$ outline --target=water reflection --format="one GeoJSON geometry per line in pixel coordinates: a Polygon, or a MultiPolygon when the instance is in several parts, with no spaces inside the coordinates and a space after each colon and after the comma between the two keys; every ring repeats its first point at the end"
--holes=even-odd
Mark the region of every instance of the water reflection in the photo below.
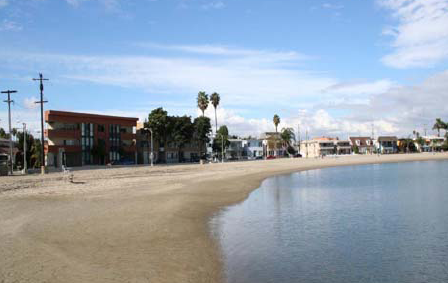
{"type": "Polygon", "coordinates": [[[245,202],[229,208],[212,220],[213,229],[222,246],[228,283],[243,282],[389,282],[448,282],[448,176],[446,172],[448,161],[437,162],[420,162],[331,168],[309,171],[271,178],[264,181],[259,189],[253,192],[245,202]]]}

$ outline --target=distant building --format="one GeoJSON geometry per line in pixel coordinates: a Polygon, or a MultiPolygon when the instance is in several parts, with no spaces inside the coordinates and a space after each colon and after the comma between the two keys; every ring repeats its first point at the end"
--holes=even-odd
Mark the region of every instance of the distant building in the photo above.
{"type": "MultiPolygon", "coordinates": [[[[4,154],[7,155],[9,160],[11,160],[10,153],[10,143],[9,139],[0,138],[0,154],[4,154]]],[[[19,151],[19,150],[17,147],[17,143],[13,141],[13,153],[12,160],[15,165],[16,157],[16,156],[19,151]]]]}
{"type": "Polygon", "coordinates": [[[398,140],[396,136],[379,136],[376,142],[375,146],[378,152],[384,154],[390,154],[397,153],[398,151],[398,140]]]}
{"type": "Polygon", "coordinates": [[[422,146],[416,143],[417,150],[421,151],[422,152],[427,152],[440,151],[442,147],[444,142],[445,142],[445,138],[444,137],[432,136],[423,136],[424,143],[422,146]]]}
{"type": "Polygon", "coordinates": [[[337,138],[323,137],[319,137],[311,140],[306,140],[301,142],[300,147],[300,154],[304,157],[316,157],[330,155],[347,155],[352,153],[352,148],[349,140],[340,140],[337,138]]]}
{"type": "Polygon", "coordinates": [[[280,133],[276,132],[267,132],[262,136],[265,155],[270,156],[279,157],[283,157],[285,154],[285,152],[282,140],[281,141],[280,133]]]}
{"type": "Polygon", "coordinates": [[[374,150],[374,141],[369,137],[350,137],[349,139],[354,151],[355,147],[358,149],[358,153],[361,154],[372,154],[374,150]]]}
{"type": "Polygon", "coordinates": [[[61,167],[63,165],[69,166],[100,165],[116,161],[121,161],[125,160],[130,163],[136,162],[137,153],[136,148],[136,136],[135,132],[138,118],[133,118],[101,115],[84,113],[80,113],[61,111],[49,110],[45,112],[45,120],[47,127],[45,134],[46,140],[45,145],[46,165],[49,166],[61,167]]]}
{"type": "Polygon", "coordinates": [[[263,139],[248,139],[243,141],[243,156],[247,157],[249,159],[262,159],[264,155],[263,139]]]}

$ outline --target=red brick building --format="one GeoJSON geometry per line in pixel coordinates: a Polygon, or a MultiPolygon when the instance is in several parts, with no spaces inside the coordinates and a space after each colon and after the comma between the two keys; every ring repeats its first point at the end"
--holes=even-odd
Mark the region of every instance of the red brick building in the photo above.
{"type": "Polygon", "coordinates": [[[133,118],[101,115],[49,110],[45,112],[46,129],[45,132],[46,141],[45,145],[46,165],[51,166],[60,167],[65,164],[67,166],[100,165],[115,161],[125,160],[131,163],[136,161],[136,138],[135,131],[138,118],[133,118]]]}

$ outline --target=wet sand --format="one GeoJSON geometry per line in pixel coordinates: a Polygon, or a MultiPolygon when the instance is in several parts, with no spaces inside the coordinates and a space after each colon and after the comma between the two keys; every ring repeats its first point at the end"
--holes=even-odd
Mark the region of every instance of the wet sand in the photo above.
{"type": "Polygon", "coordinates": [[[270,176],[315,168],[372,163],[397,162],[439,159],[448,159],[448,153],[424,154],[369,156],[354,156],[320,159],[288,159],[218,164],[117,168],[78,171],[74,173],[74,184],[69,183],[66,176],[59,172],[47,175],[0,177],[0,282],[147,282],[223,282],[222,264],[218,245],[211,236],[208,225],[210,217],[224,207],[244,200],[252,190],[256,189],[262,180],[270,176]]]}

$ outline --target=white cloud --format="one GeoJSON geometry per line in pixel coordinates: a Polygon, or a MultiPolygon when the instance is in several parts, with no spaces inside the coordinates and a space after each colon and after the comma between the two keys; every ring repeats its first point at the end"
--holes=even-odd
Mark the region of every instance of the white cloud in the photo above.
{"type": "Polygon", "coordinates": [[[21,25],[13,21],[7,20],[9,19],[4,19],[0,24],[0,31],[20,31],[23,29],[21,25]]]}
{"type": "Polygon", "coordinates": [[[398,21],[397,26],[387,28],[382,31],[384,35],[392,36],[393,40],[392,44],[393,52],[387,55],[382,58],[383,63],[389,66],[397,68],[424,67],[430,67],[448,58],[448,0],[379,0],[378,3],[382,6],[392,11],[394,18],[398,21]]]}
{"type": "Polygon", "coordinates": [[[322,4],[322,8],[326,9],[339,10],[344,8],[344,6],[340,4],[324,3],[322,4]]]}
{"type": "Polygon", "coordinates": [[[201,5],[202,9],[208,10],[213,9],[221,9],[225,7],[225,4],[221,1],[214,1],[201,5]]]}
{"type": "Polygon", "coordinates": [[[34,102],[39,101],[39,99],[33,96],[34,97],[25,98],[23,101],[24,106],[28,109],[34,109],[39,107],[39,105],[34,102]]]}
{"type": "MultiPolygon", "coordinates": [[[[295,59],[286,60],[287,56],[280,52],[256,51],[228,47],[223,49],[213,46],[208,48],[189,46],[194,50],[213,52],[213,56],[190,56],[196,52],[170,56],[76,56],[64,54],[30,54],[2,52],[0,56],[4,66],[14,72],[15,68],[35,68],[44,69],[46,73],[62,74],[53,78],[63,84],[65,79],[76,79],[77,83],[90,82],[100,85],[117,86],[145,91],[153,97],[138,96],[143,110],[129,111],[129,116],[140,115],[144,117],[150,109],[161,106],[169,110],[171,114],[181,115],[185,113],[191,115],[197,114],[194,107],[197,91],[220,92],[222,100],[218,112],[218,122],[227,124],[232,133],[240,135],[258,135],[265,131],[273,131],[272,116],[276,113],[282,117],[281,127],[296,127],[299,123],[302,129],[308,128],[313,136],[322,135],[330,135],[343,137],[349,134],[369,134],[373,122],[377,132],[384,134],[407,134],[432,122],[437,117],[447,120],[448,106],[446,102],[448,98],[448,70],[436,75],[417,85],[411,86],[401,86],[397,83],[387,79],[373,81],[355,80],[344,82],[322,73],[311,72],[300,69],[302,61],[295,59]],[[154,96],[167,101],[161,103],[153,101],[154,96]],[[266,55],[258,57],[258,53],[266,55]]],[[[213,107],[209,107],[206,114],[214,120],[213,107]]]]}

